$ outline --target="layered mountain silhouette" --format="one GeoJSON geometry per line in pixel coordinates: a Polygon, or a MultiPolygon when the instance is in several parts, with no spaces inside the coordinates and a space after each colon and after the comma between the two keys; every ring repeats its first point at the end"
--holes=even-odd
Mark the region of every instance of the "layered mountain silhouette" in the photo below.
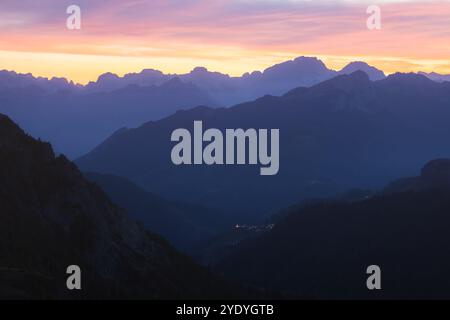
{"type": "MultiPolygon", "coordinates": [[[[282,95],[297,87],[309,87],[339,75],[361,70],[368,74],[371,81],[385,78],[383,72],[362,62],[353,62],[339,71],[328,69],[320,59],[309,57],[300,57],[273,66],[261,72],[246,73],[241,77],[233,77],[199,67],[186,74],[165,74],[157,70],[147,69],[139,73],[131,73],[120,77],[111,73],[102,74],[98,80],[85,86],[75,84],[63,78],[37,78],[29,74],[18,74],[14,72],[0,71],[0,112],[6,114],[35,137],[51,142],[56,151],[73,159],[86,153],[117,130],[124,127],[131,128],[138,126],[147,121],[155,121],[170,115],[179,110],[205,105],[210,107],[229,106],[245,101],[249,101],[265,95],[282,95]]],[[[432,74],[426,74],[430,78],[441,81],[432,74]]]]}
{"type": "Polygon", "coordinates": [[[448,251],[450,220],[450,160],[441,159],[427,163],[419,177],[410,178],[409,188],[388,186],[389,191],[366,200],[353,202],[327,201],[292,209],[289,215],[278,222],[274,228],[257,238],[241,243],[234,252],[216,265],[219,271],[242,281],[304,297],[325,299],[448,299],[450,295],[450,281],[447,275],[450,265],[448,251]],[[367,266],[376,265],[381,268],[381,290],[367,290],[367,266]]]}
{"type": "Polygon", "coordinates": [[[185,75],[169,75],[150,69],[120,77],[109,72],[84,87],[60,78],[48,79],[0,71],[0,111],[6,113],[34,136],[51,141],[56,147],[56,153],[65,152],[72,158],[94,148],[76,161],[83,173],[63,155],[57,156],[50,145],[29,137],[8,117],[0,115],[0,298],[189,298],[256,297],[255,292],[231,285],[174,249],[165,238],[183,251],[209,257],[207,263],[217,263],[216,270],[238,281],[300,297],[323,298],[450,298],[449,281],[445,276],[450,264],[447,253],[450,199],[450,82],[438,74],[393,74],[386,77],[383,72],[362,62],[354,62],[339,71],[330,70],[317,58],[300,57],[258,72],[232,77],[200,67],[185,75]],[[260,176],[259,166],[176,166],[171,161],[171,133],[178,128],[192,129],[195,120],[202,120],[204,129],[280,129],[280,172],[274,176],[260,176]],[[66,290],[66,268],[74,263],[83,269],[83,290],[79,292],[66,290]],[[367,265],[381,265],[384,290],[371,292],[365,286],[367,265]],[[299,202],[303,204],[280,212],[280,208],[299,202]],[[266,222],[262,229],[254,228],[253,222],[266,222]],[[383,188],[376,196],[366,190],[383,188]],[[412,176],[426,162],[419,176],[412,176]],[[341,200],[317,200],[342,196],[341,200]],[[239,225],[224,233],[232,223],[239,225]],[[196,248],[201,241],[210,245],[196,248]]]}
{"type": "Polygon", "coordinates": [[[70,157],[78,156],[88,151],[121,127],[133,127],[139,125],[146,120],[155,120],[171,114],[178,110],[195,106],[201,104],[216,105],[209,95],[192,84],[183,82],[176,77],[162,84],[144,87],[137,85],[131,85],[109,92],[87,93],[80,92],[78,89],[59,91],[55,93],[50,93],[38,86],[7,88],[0,88],[0,111],[8,115],[34,136],[51,142],[57,152],[61,152],[70,157]]]}
{"type": "Polygon", "coordinates": [[[418,73],[427,77],[432,80],[439,82],[450,81],[450,75],[439,74],[439,73],[434,72],[428,73],[424,72],[420,72],[418,73]]]}
{"type": "Polygon", "coordinates": [[[140,73],[133,73],[127,74],[122,77],[109,73],[100,76],[98,81],[86,85],[86,91],[107,91],[120,88],[132,84],[137,84],[142,86],[157,85],[176,77],[187,83],[191,83],[210,94],[212,98],[222,106],[228,106],[248,100],[252,100],[267,94],[274,95],[281,95],[294,88],[301,86],[308,87],[333,77],[339,74],[348,74],[360,70],[366,72],[371,80],[378,80],[384,78],[383,72],[363,62],[355,62],[351,63],[338,72],[327,68],[323,62],[316,58],[304,56],[269,67],[262,72],[249,72],[240,77],[234,77],[217,72],[211,72],[203,67],[198,67],[186,74],[164,74],[159,71],[150,69],[144,70],[140,73]]]}
{"type": "Polygon", "coordinates": [[[267,96],[229,108],[216,109],[201,107],[179,112],[160,121],[147,123],[136,129],[124,130],[116,134],[77,161],[82,170],[113,174],[126,177],[148,190],[169,198],[181,201],[190,201],[227,210],[244,220],[250,217],[263,217],[302,199],[330,197],[352,188],[377,189],[397,178],[414,174],[415,170],[429,159],[450,157],[450,127],[447,120],[450,116],[450,84],[434,82],[419,74],[395,74],[378,81],[371,81],[364,72],[359,71],[349,75],[342,75],[308,88],[297,88],[280,97],[267,96]],[[259,166],[174,166],[170,160],[171,148],[170,137],[173,130],[180,128],[192,129],[194,120],[202,120],[204,128],[217,128],[223,131],[227,128],[278,128],[280,132],[280,170],[277,176],[259,176],[259,166]]]}
{"type": "MultiPolygon", "coordinates": [[[[262,72],[247,73],[240,77],[234,77],[216,72],[211,72],[200,66],[186,74],[165,74],[157,70],[147,69],[139,73],[131,73],[120,77],[111,73],[106,73],[100,76],[97,81],[89,83],[85,86],[77,85],[62,78],[36,78],[29,74],[18,74],[14,72],[0,71],[0,112],[8,115],[32,135],[51,142],[57,152],[63,153],[70,158],[75,158],[89,151],[118,129],[125,127],[135,127],[145,122],[157,120],[170,115],[179,110],[191,108],[200,105],[207,105],[211,107],[228,106],[269,94],[274,95],[281,95],[294,88],[301,86],[307,87],[336,76],[338,72],[328,69],[323,62],[315,58],[301,57],[271,67],[262,72]]],[[[340,74],[359,69],[364,70],[376,80],[381,72],[362,63],[355,63],[340,71],[340,74]]]]}
{"type": "Polygon", "coordinates": [[[74,83],[63,78],[54,77],[50,79],[42,77],[35,77],[31,74],[22,74],[12,71],[0,70],[0,89],[11,88],[20,88],[25,89],[29,87],[36,87],[46,91],[50,93],[59,91],[63,90],[67,90],[81,88],[81,86],[74,83]]]}
{"type": "Polygon", "coordinates": [[[384,79],[386,77],[383,71],[371,66],[364,62],[358,61],[356,62],[351,62],[340,71],[339,70],[339,74],[350,74],[357,71],[362,71],[366,73],[372,81],[380,80],[384,79]]]}
{"type": "Polygon", "coordinates": [[[114,205],[100,188],[84,179],[76,167],[63,156],[55,157],[50,145],[36,140],[27,135],[6,116],[0,115],[0,296],[4,298],[138,298],[210,298],[240,296],[237,290],[175,250],[164,240],[148,231],[128,217],[127,213],[114,205]],[[79,265],[82,271],[82,291],[69,291],[66,287],[66,268],[70,265],[79,265]]]}
{"type": "Polygon", "coordinates": [[[184,251],[189,252],[199,244],[215,236],[231,226],[229,218],[218,210],[216,210],[193,204],[169,201],[159,196],[146,191],[130,181],[128,179],[116,176],[94,173],[83,173],[85,178],[99,185],[104,190],[114,203],[127,210],[132,218],[140,222],[150,230],[159,234],[170,241],[176,248],[184,251]]]}

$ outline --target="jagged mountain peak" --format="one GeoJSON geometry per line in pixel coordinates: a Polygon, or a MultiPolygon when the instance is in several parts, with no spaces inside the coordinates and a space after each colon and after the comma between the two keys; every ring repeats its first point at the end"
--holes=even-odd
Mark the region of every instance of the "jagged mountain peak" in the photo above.
{"type": "Polygon", "coordinates": [[[368,74],[365,71],[358,70],[350,74],[342,74],[318,84],[310,88],[316,90],[318,89],[323,90],[328,90],[332,88],[335,88],[347,91],[358,92],[362,88],[366,87],[371,84],[371,81],[368,74]]]}
{"type": "Polygon", "coordinates": [[[302,56],[295,58],[293,61],[298,64],[307,64],[316,65],[322,67],[326,67],[322,60],[321,60],[316,57],[302,56]]]}
{"type": "Polygon", "coordinates": [[[196,67],[189,73],[194,74],[200,74],[207,73],[209,72],[207,68],[205,67],[198,66],[196,67]]]}
{"type": "Polygon", "coordinates": [[[448,74],[442,74],[435,72],[426,73],[426,72],[419,71],[418,74],[420,74],[425,76],[430,79],[434,81],[441,82],[450,81],[450,75],[448,74]]]}
{"type": "Polygon", "coordinates": [[[386,78],[386,80],[391,81],[402,82],[406,83],[407,82],[413,82],[421,84],[433,84],[434,82],[430,79],[425,76],[425,75],[412,72],[408,73],[397,72],[390,75],[386,78]]]}
{"type": "Polygon", "coordinates": [[[268,77],[277,77],[281,79],[286,78],[298,77],[311,76],[310,72],[315,75],[323,73],[333,73],[333,71],[327,68],[323,62],[317,58],[313,57],[306,57],[302,56],[297,58],[293,60],[286,61],[275,65],[264,70],[263,76],[268,77]]]}
{"type": "Polygon", "coordinates": [[[140,72],[140,74],[145,75],[164,75],[162,74],[164,73],[159,70],[148,68],[144,69],[140,72]]]}
{"type": "Polygon", "coordinates": [[[116,80],[120,78],[118,75],[111,72],[108,72],[101,74],[98,78],[97,82],[104,81],[112,80],[116,80]]]}
{"type": "Polygon", "coordinates": [[[362,61],[356,61],[348,64],[341,70],[338,72],[341,74],[348,74],[352,73],[356,71],[363,71],[369,76],[370,80],[374,81],[383,79],[386,77],[383,71],[380,70],[362,61]]]}

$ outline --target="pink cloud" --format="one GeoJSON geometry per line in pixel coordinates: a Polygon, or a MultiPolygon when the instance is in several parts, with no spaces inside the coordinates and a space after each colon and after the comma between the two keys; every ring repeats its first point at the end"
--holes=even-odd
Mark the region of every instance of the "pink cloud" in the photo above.
{"type": "Polygon", "coordinates": [[[125,1],[113,0],[104,1],[76,0],[44,0],[38,1],[25,0],[0,3],[0,18],[7,17],[9,22],[0,27],[0,49],[4,50],[138,56],[177,56],[226,57],[225,52],[231,48],[236,51],[262,55],[277,52],[342,56],[368,56],[430,59],[442,59],[450,56],[450,1],[385,1],[380,5],[382,10],[382,30],[370,32],[366,27],[366,8],[368,4],[360,1],[306,1],[280,0],[276,1],[256,0],[140,0],[125,1]],[[65,29],[65,7],[76,2],[82,9],[82,30],[74,32],[65,29]]]}

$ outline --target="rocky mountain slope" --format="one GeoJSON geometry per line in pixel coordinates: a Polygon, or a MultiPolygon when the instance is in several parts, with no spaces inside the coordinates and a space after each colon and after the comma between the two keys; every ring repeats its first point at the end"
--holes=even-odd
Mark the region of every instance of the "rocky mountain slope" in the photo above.
{"type": "Polygon", "coordinates": [[[0,115],[0,297],[5,298],[146,298],[154,299],[167,298],[213,298],[229,296],[239,296],[236,289],[175,250],[163,239],[149,232],[129,218],[125,212],[112,203],[100,188],[84,179],[76,167],[63,156],[55,157],[50,145],[36,140],[27,135],[6,116],[0,115]],[[66,287],[66,268],[70,265],[79,265],[82,271],[82,291],[69,291],[66,287]]]}

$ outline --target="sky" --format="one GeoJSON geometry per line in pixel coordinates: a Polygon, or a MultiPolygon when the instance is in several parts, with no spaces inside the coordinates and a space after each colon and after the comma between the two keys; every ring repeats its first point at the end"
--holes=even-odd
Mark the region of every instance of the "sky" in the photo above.
{"type": "Polygon", "coordinates": [[[95,79],[104,72],[112,72],[121,75],[149,68],[157,69],[167,73],[185,73],[198,66],[236,76],[256,70],[262,70],[274,64],[300,56],[317,56],[331,69],[340,69],[350,61],[361,60],[382,69],[387,73],[421,71],[450,74],[450,1],[436,0],[271,0],[45,0],[0,0],[0,68],[45,77],[64,77],[84,84],[95,79]],[[66,27],[67,7],[74,4],[81,8],[81,30],[70,30],[66,27]],[[366,11],[369,5],[378,5],[381,10],[381,30],[368,30],[366,23],[369,15],[366,11]]]}

